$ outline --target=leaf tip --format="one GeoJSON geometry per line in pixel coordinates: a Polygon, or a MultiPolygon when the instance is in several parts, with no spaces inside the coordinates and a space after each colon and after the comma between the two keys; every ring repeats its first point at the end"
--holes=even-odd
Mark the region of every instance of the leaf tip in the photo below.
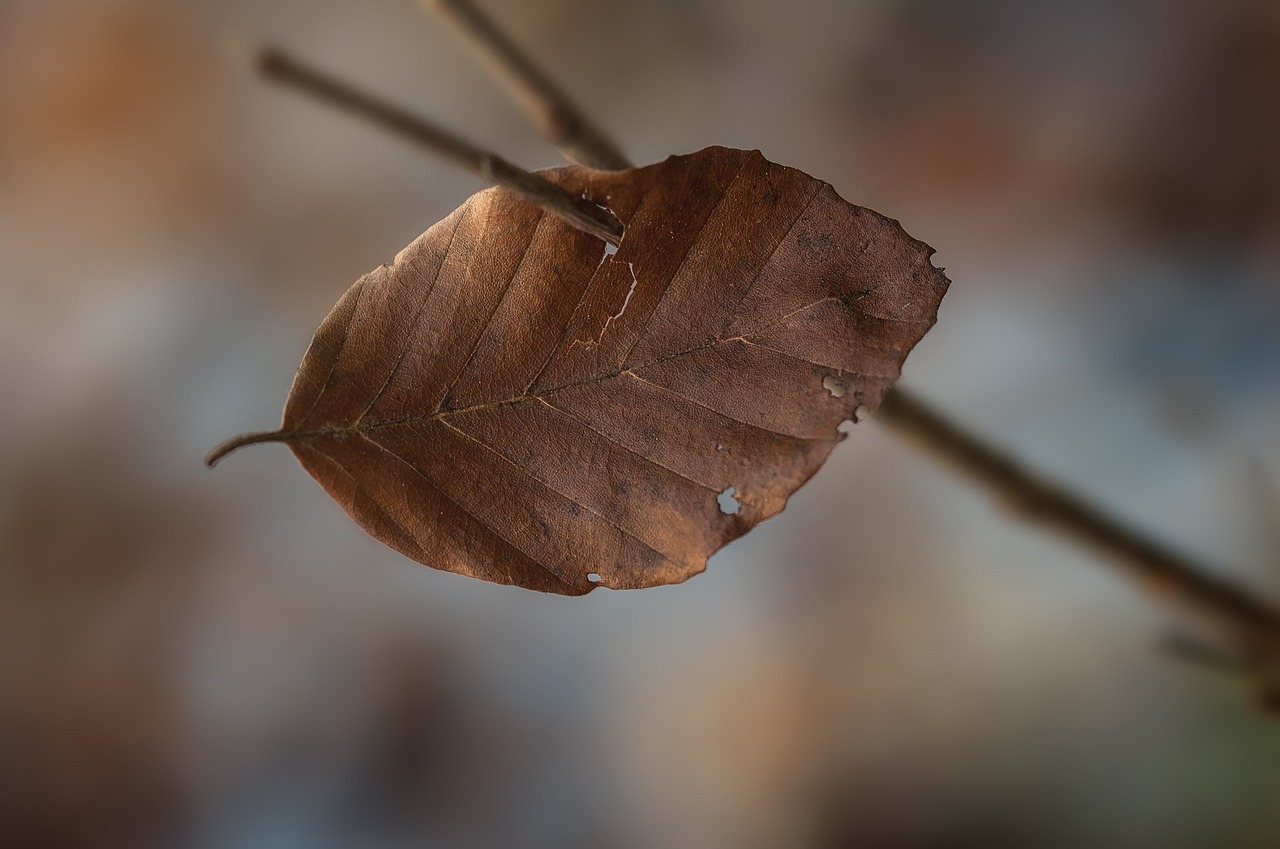
{"type": "Polygon", "coordinates": [[[242,447],[269,442],[276,442],[287,441],[290,434],[282,430],[255,432],[242,434],[227,440],[215,447],[205,458],[205,465],[211,468],[226,456],[242,447]]]}

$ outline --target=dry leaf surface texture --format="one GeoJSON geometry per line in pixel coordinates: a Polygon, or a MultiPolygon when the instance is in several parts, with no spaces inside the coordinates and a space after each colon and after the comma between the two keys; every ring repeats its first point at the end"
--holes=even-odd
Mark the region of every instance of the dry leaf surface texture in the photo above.
{"type": "Polygon", "coordinates": [[[609,209],[625,227],[617,250],[500,188],[482,191],[347,291],[316,332],[283,411],[282,435],[304,467],[366,531],[400,552],[431,567],[548,592],[581,595],[597,586],[636,588],[680,582],[703,570],[709,555],[780,510],[844,437],[840,424],[869,416],[898,375],[907,354],[933,323],[948,280],[931,262],[932,249],[907,235],[898,223],[841,199],[830,185],[750,151],[712,148],[627,172],[605,172],[574,166],[541,174],[609,209]]]}

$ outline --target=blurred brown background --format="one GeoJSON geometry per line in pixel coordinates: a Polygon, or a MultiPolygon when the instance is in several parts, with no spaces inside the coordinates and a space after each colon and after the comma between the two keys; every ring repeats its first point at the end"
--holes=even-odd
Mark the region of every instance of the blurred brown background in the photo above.
{"type": "MultiPolygon", "coordinates": [[[[1014,523],[873,423],[861,426],[785,513],[715,557],[707,573],[680,587],[562,600],[419,568],[362,535],[279,446],[250,449],[209,473],[199,460],[222,437],[273,425],[310,334],[344,289],[478,189],[478,183],[373,130],[258,82],[229,59],[231,42],[271,40],[534,167],[557,159],[442,25],[411,2],[0,0],[0,845],[20,847],[847,847],[1274,847],[1280,844],[1280,725],[1249,710],[1240,681],[1174,661],[1158,648],[1171,622],[1085,555],[1014,523]]],[[[754,148],[830,181],[846,198],[889,214],[936,248],[954,283],[939,324],[907,363],[906,382],[947,410],[1151,533],[1275,594],[1280,585],[1280,13],[1275,0],[786,0],[484,0],[642,163],[715,143],[754,148]]]]}

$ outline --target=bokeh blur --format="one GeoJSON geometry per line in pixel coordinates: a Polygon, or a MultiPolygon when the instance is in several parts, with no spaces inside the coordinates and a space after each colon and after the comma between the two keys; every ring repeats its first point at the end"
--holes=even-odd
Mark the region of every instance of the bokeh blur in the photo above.
{"type": "MultiPolygon", "coordinates": [[[[1229,672],[1185,663],[1161,648],[1178,624],[1087,554],[1020,524],[873,422],[861,425],[784,513],[712,558],[708,572],[679,587],[562,599],[472,581],[416,566],[363,535],[279,445],[248,449],[208,472],[201,456],[229,434],[273,426],[309,336],[341,292],[480,187],[477,182],[370,128],[254,79],[236,60],[238,45],[269,40],[534,167],[558,161],[445,26],[409,0],[346,3],[291,0],[0,0],[0,845],[18,847],[690,847],[1137,847],[1280,847],[1280,724],[1251,709],[1244,684],[1229,672]]],[[[482,0],[642,163],[714,143],[753,148],[830,181],[846,198],[888,214],[935,248],[954,282],[936,327],[907,362],[904,382],[964,422],[1143,530],[1274,596],[1280,591],[1280,12],[1275,0],[482,0]]]]}

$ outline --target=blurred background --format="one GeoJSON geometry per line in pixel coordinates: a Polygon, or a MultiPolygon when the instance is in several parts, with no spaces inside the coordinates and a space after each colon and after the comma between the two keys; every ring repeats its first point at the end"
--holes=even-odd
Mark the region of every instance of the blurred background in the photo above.
{"type": "MultiPolygon", "coordinates": [[[[279,445],[246,450],[210,473],[200,458],[225,436],[273,426],[310,335],[342,292],[481,186],[392,138],[255,79],[230,59],[229,43],[270,40],[535,168],[558,160],[444,26],[409,0],[346,3],[293,0],[0,0],[0,845],[19,847],[827,847],[1274,847],[1280,844],[1280,724],[1251,710],[1242,681],[1176,660],[1160,647],[1175,623],[1086,554],[1013,521],[873,422],[860,426],[784,513],[712,558],[708,572],[682,586],[564,599],[470,581],[415,565],[363,535],[279,445]]],[[[906,363],[905,385],[1144,531],[1276,597],[1280,589],[1280,7],[1272,0],[653,0],[482,0],[642,163],[714,143],[752,148],[832,182],[843,197],[886,213],[933,246],[954,282],[935,328],[906,363]]]]}

